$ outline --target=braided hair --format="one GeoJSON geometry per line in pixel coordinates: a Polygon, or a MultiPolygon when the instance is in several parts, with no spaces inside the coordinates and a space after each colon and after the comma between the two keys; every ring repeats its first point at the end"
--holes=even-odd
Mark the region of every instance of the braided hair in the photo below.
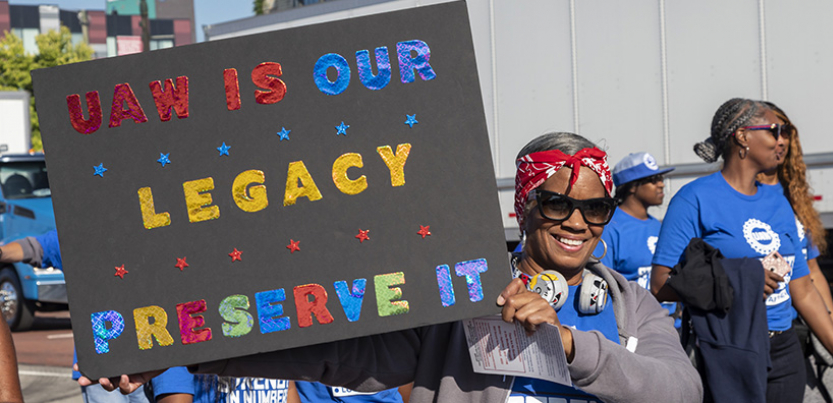
{"type": "Polygon", "coordinates": [[[762,118],[764,113],[771,108],[763,102],[740,98],[733,98],[722,104],[715,113],[712,121],[710,137],[704,141],[694,145],[694,152],[705,161],[709,163],[715,162],[720,155],[725,160],[731,151],[731,144],[729,140],[738,129],[756,118],[762,118]]]}

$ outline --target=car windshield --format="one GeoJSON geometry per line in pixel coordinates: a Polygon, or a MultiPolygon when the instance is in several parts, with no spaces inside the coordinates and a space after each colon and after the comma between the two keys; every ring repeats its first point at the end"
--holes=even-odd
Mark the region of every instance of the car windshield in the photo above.
{"type": "Polygon", "coordinates": [[[21,162],[13,162],[0,165],[0,183],[2,183],[2,188],[3,196],[7,199],[18,199],[47,197],[51,196],[47,175],[46,168],[44,161],[25,161],[21,162]]]}

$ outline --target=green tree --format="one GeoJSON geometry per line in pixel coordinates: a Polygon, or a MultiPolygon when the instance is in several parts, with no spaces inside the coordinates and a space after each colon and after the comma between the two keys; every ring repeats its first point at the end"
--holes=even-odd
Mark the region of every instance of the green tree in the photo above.
{"type": "Polygon", "coordinates": [[[264,13],[263,7],[264,3],[264,0],[254,0],[253,3],[253,10],[256,16],[257,15],[263,15],[264,13]]]}
{"type": "Polygon", "coordinates": [[[12,33],[6,32],[5,36],[0,42],[0,90],[24,90],[30,93],[31,144],[34,150],[43,150],[30,73],[32,69],[51,67],[82,61],[90,60],[94,51],[87,45],[83,43],[72,45],[71,33],[67,27],[61,26],[60,31],[51,30],[35,37],[39,52],[36,56],[25,52],[22,40],[12,33]]]}

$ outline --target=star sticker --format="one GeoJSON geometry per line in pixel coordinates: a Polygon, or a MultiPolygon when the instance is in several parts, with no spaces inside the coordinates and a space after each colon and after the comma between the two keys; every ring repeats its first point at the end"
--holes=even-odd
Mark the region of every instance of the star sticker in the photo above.
{"type": "Polygon", "coordinates": [[[222,156],[224,155],[229,156],[229,152],[230,146],[228,146],[223,142],[221,146],[216,149],[219,151],[219,155],[222,156]]]}
{"type": "Polygon", "coordinates": [[[418,122],[415,117],[416,115],[417,114],[412,115],[408,115],[406,114],[407,119],[406,120],[404,123],[410,126],[410,128],[413,128],[413,125],[418,123],[418,122]]]}
{"type": "Polygon", "coordinates": [[[288,130],[283,127],[282,126],[282,130],[278,132],[277,133],[280,139],[280,141],[286,140],[290,140],[289,136],[288,136],[291,131],[292,130],[288,130]]]}
{"type": "Polygon", "coordinates": [[[232,258],[232,262],[237,261],[242,261],[241,254],[242,256],[242,251],[238,251],[235,247],[232,253],[227,254],[232,258]]]}
{"type": "Polygon", "coordinates": [[[426,236],[430,236],[431,234],[430,230],[429,232],[430,226],[426,226],[418,225],[420,226],[420,230],[417,233],[423,237],[421,238],[425,239],[426,236]]]}
{"type": "Polygon", "coordinates": [[[290,244],[286,246],[290,251],[290,253],[294,253],[296,251],[300,251],[299,242],[301,241],[295,241],[291,239],[290,240],[290,244]]]}
{"type": "Polygon", "coordinates": [[[187,256],[182,258],[176,258],[177,262],[175,266],[176,267],[180,269],[180,271],[183,271],[185,267],[188,267],[189,265],[186,261],[187,256]]]}
{"type": "Polygon", "coordinates": [[[370,239],[368,235],[369,231],[370,230],[363,230],[359,229],[359,234],[354,237],[360,240],[360,243],[363,243],[364,240],[368,240],[370,239]]]}
{"type": "Polygon", "coordinates": [[[130,273],[123,267],[125,266],[123,263],[123,265],[115,267],[116,273],[113,275],[119,277],[122,279],[123,279],[125,274],[130,273]]]}
{"type": "Polygon", "coordinates": [[[171,162],[169,158],[169,152],[168,154],[160,153],[160,158],[156,161],[158,162],[163,166],[161,167],[165,167],[166,164],[170,164],[171,162]]]}
{"type": "Polygon", "coordinates": [[[342,121],[340,125],[335,127],[337,130],[337,135],[342,135],[346,136],[346,131],[350,126],[345,124],[343,121],[342,121]]]}
{"type": "Polygon", "coordinates": [[[94,175],[99,175],[97,176],[103,177],[104,175],[104,171],[105,173],[108,169],[103,167],[103,163],[101,163],[97,166],[94,166],[94,171],[95,169],[94,175]]]}

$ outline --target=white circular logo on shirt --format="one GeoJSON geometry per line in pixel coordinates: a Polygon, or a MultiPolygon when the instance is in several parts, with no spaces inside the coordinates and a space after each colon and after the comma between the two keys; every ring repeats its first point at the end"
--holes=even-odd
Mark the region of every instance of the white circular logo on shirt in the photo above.
{"type": "Polygon", "coordinates": [[[646,153],[643,157],[643,161],[646,166],[650,169],[653,170],[657,170],[658,166],[655,160],[651,155],[646,153]]]}
{"type": "Polygon", "coordinates": [[[798,234],[800,241],[804,241],[805,237],[805,229],[803,225],[796,216],[795,219],[798,234]]]}
{"type": "Polygon", "coordinates": [[[770,225],[753,218],[751,218],[743,224],[743,232],[745,239],[754,250],[760,254],[766,255],[780,248],[780,236],[772,230],[770,225]]]}
{"type": "Polygon", "coordinates": [[[655,254],[656,245],[658,240],[658,236],[649,236],[647,240],[647,245],[652,255],[655,254]]]}

